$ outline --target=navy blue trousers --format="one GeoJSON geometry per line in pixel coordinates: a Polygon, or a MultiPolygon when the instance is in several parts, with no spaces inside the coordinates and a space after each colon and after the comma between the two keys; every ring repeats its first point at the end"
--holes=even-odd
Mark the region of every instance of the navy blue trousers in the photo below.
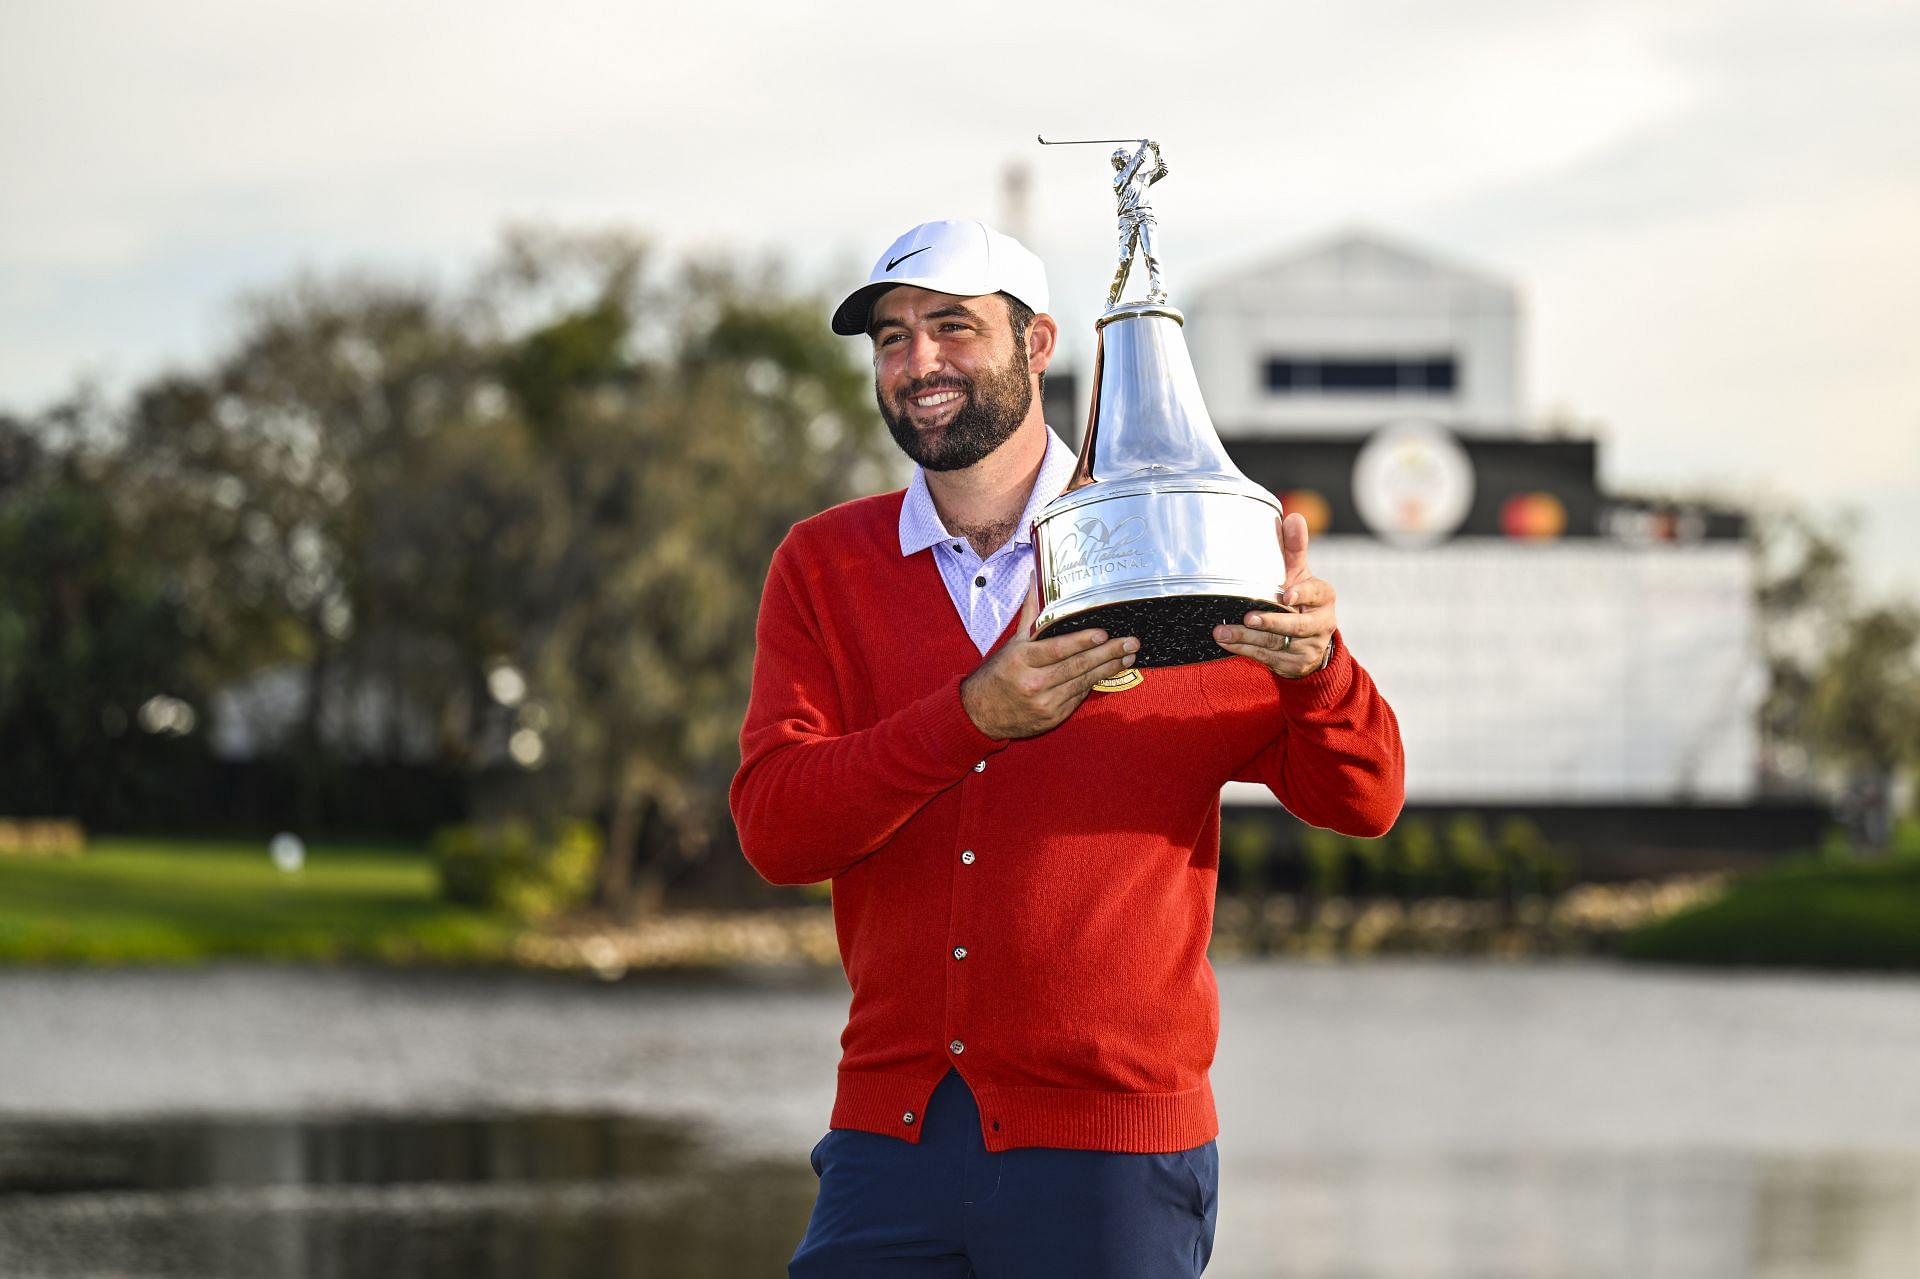
{"type": "Polygon", "coordinates": [[[821,1187],[806,1233],[788,1268],[791,1279],[1192,1279],[1202,1272],[1211,1253],[1217,1207],[1218,1160],[1214,1142],[1172,1154],[1134,1154],[1035,1148],[988,1153],[973,1095],[957,1073],[950,1071],[931,1097],[919,1144],[861,1131],[832,1130],[815,1148],[811,1159],[821,1187]]]}

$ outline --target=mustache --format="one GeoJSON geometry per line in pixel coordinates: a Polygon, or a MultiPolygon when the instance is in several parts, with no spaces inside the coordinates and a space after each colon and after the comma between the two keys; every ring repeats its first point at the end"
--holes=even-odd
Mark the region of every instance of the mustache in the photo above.
{"type": "Polygon", "coordinates": [[[971,392],[972,382],[964,377],[953,374],[946,374],[915,380],[898,393],[903,401],[935,391],[948,389],[971,392]]]}

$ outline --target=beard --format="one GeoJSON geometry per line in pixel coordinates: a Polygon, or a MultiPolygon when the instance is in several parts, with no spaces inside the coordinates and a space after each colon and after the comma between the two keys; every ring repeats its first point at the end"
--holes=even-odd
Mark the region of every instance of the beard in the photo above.
{"type": "Polygon", "coordinates": [[[894,440],[910,459],[928,471],[961,470],[982,460],[1008,439],[1025,419],[1033,399],[1025,344],[1015,341],[1011,358],[1002,366],[984,370],[971,380],[954,372],[912,382],[891,402],[876,388],[876,402],[894,440]],[[907,407],[911,398],[944,389],[958,390],[965,400],[945,427],[933,434],[921,434],[910,421],[907,407]]]}

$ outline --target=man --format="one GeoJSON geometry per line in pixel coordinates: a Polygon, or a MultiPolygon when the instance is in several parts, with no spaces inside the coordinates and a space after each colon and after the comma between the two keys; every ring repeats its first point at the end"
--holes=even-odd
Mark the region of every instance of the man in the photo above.
{"type": "Polygon", "coordinates": [[[1402,804],[1402,758],[1394,716],[1335,635],[1334,590],[1307,570],[1305,521],[1284,520],[1285,598],[1298,612],[1258,611],[1214,636],[1236,659],[1154,671],[1125,691],[1093,691],[1133,665],[1138,641],[1093,630],[1036,640],[1031,519],[1068,481],[1075,459],[1042,420],[1039,390],[1058,338],[1040,261],[1015,241],[975,222],[931,222],[903,234],[834,314],[835,331],[871,337],[879,410],[916,469],[908,490],[848,503],[797,525],[774,555],[759,616],[754,684],[731,801],[747,858],[773,883],[832,881],[835,920],[852,999],[830,1131],[813,1152],[819,1198],[789,1272],[794,1276],[1160,1279],[1199,1274],[1211,1250],[1217,1174],[1215,1114],[1208,1079],[1219,1009],[1207,952],[1218,858],[1219,788],[1232,777],[1265,782],[1305,821],[1365,835],[1386,831],[1402,804]]]}
{"type": "Polygon", "coordinates": [[[1148,140],[1131,154],[1123,148],[1117,149],[1110,156],[1116,175],[1112,183],[1116,196],[1119,237],[1119,262],[1108,298],[1109,307],[1120,301],[1136,248],[1145,261],[1149,272],[1149,302],[1164,303],[1167,299],[1154,246],[1153,231],[1157,224],[1153,209],[1146,202],[1148,188],[1168,176],[1169,170],[1161,156],[1158,143],[1148,140]],[[1147,163],[1149,153],[1154,161],[1150,170],[1147,163]]]}

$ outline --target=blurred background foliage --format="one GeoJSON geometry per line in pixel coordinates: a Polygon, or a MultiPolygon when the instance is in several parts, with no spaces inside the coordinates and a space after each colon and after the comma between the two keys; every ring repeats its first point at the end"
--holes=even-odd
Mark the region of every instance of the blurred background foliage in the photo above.
{"type": "Polygon", "coordinates": [[[1847,515],[1821,520],[1802,510],[1775,508],[1755,522],[1755,552],[1759,560],[1758,590],[1759,636],[1768,675],[1768,691],[1761,708],[1762,739],[1772,769],[1795,775],[1818,774],[1838,796],[1851,841],[1871,851],[1890,848],[1894,824],[1904,815],[1920,815],[1920,605],[1908,599],[1869,599],[1858,589],[1848,548],[1855,527],[1847,515]],[[1898,802],[1904,785],[1908,804],[1898,802]]]}
{"type": "Polygon", "coordinates": [[[118,404],[83,395],[31,419],[0,420],[0,734],[9,743],[0,814],[76,817],[91,828],[424,836],[445,821],[526,822],[549,833],[584,818],[605,832],[596,877],[602,902],[624,911],[643,907],[707,849],[726,821],[724,799],[749,680],[758,594],[773,547],[797,519],[892,482],[892,456],[856,352],[822,324],[824,302],[792,291],[776,268],[661,260],[630,234],[515,230],[471,279],[451,288],[362,274],[300,281],[247,301],[237,338],[210,366],[157,376],[118,404]]]}
{"type": "Polygon", "coordinates": [[[1437,822],[1420,813],[1403,817],[1387,835],[1369,840],[1311,827],[1300,828],[1295,839],[1297,857],[1287,855],[1269,822],[1246,817],[1226,821],[1222,833],[1224,889],[1242,896],[1291,891],[1311,901],[1350,897],[1411,901],[1441,896],[1514,905],[1523,897],[1553,895],[1574,880],[1574,859],[1551,843],[1535,822],[1523,816],[1508,816],[1491,832],[1484,814],[1460,810],[1437,822]]]}

